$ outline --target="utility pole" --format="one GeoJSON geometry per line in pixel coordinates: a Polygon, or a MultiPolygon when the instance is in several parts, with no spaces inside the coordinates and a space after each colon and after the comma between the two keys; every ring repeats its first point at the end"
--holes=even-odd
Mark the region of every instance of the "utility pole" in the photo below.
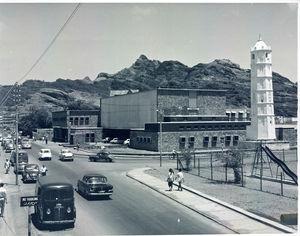
{"type": "Polygon", "coordinates": [[[19,117],[18,119],[19,114],[18,109],[18,105],[20,101],[20,91],[19,86],[16,82],[13,92],[13,96],[15,104],[16,114],[16,124],[15,129],[16,137],[15,144],[16,160],[15,165],[16,163],[16,185],[18,185],[18,170],[19,158],[18,141],[19,136],[18,127],[19,117]]]}
{"type": "Polygon", "coordinates": [[[162,123],[163,115],[162,111],[158,110],[157,111],[160,115],[160,167],[162,167],[162,147],[163,143],[162,136],[162,123]]]}

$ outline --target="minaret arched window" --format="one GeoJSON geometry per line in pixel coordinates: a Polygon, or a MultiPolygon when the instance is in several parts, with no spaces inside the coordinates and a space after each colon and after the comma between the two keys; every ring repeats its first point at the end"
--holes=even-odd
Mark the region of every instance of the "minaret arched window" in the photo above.
{"type": "Polygon", "coordinates": [[[255,55],[253,53],[252,55],[252,59],[255,59],[255,55]]]}
{"type": "Polygon", "coordinates": [[[268,53],[265,53],[265,57],[268,58],[268,53]]]}

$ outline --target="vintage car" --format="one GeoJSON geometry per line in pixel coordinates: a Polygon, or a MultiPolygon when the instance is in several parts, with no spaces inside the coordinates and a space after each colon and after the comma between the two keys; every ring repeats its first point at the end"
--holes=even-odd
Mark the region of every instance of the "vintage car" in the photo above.
{"type": "Polygon", "coordinates": [[[64,161],[68,161],[66,160],[72,161],[74,160],[73,157],[74,156],[72,152],[68,149],[62,149],[59,155],[59,160],[64,161]]]}
{"type": "Polygon", "coordinates": [[[30,139],[24,138],[21,142],[22,149],[31,149],[32,147],[31,142],[28,140],[30,139]]]}
{"type": "Polygon", "coordinates": [[[85,174],[82,179],[77,181],[77,191],[87,198],[91,197],[92,196],[110,196],[113,192],[113,187],[111,184],[107,183],[107,178],[104,176],[100,174],[85,174]]]}
{"type": "Polygon", "coordinates": [[[110,141],[110,137],[107,137],[103,139],[102,142],[107,143],[111,142],[110,141]]]}
{"type": "Polygon", "coordinates": [[[10,143],[6,143],[5,146],[5,153],[10,153],[13,149],[14,151],[14,147],[13,142],[8,142],[10,143]]]}
{"type": "Polygon", "coordinates": [[[16,165],[16,161],[17,159],[16,157],[17,155],[15,151],[14,150],[11,154],[10,161],[11,165],[14,166],[14,171],[15,173],[18,172],[18,174],[22,174],[24,171],[26,164],[28,164],[28,156],[27,152],[23,151],[19,151],[18,154],[18,165],[16,165]]]}
{"type": "Polygon", "coordinates": [[[130,144],[130,139],[129,138],[127,139],[122,143],[125,145],[129,146],[130,144]]]}
{"type": "Polygon", "coordinates": [[[47,176],[43,176],[38,178],[36,184],[35,193],[38,198],[38,202],[35,206],[35,213],[37,222],[43,225],[63,225],[67,227],[74,227],[75,220],[76,216],[76,212],[74,200],[74,193],[72,184],[64,181],[59,177],[47,176]]]}
{"type": "Polygon", "coordinates": [[[49,149],[41,149],[38,154],[39,161],[40,160],[51,160],[52,158],[51,150],[49,149]]]}
{"type": "Polygon", "coordinates": [[[109,152],[104,149],[105,150],[100,150],[97,154],[93,155],[89,155],[89,160],[92,162],[104,161],[105,162],[113,162],[113,160],[109,152]]]}
{"type": "Polygon", "coordinates": [[[24,170],[24,172],[22,174],[22,180],[24,183],[27,182],[36,182],[39,176],[40,176],[40,172],[38,164],[26,164],[24,170]]]}

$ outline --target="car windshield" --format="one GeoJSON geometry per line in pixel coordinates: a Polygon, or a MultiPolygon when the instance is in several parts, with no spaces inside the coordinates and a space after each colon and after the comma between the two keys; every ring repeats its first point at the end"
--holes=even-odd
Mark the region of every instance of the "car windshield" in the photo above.
{"type": "Polygon", "coordinates": [[[34,164],[29,164],[31,165],[27,165],[26,168],[25,166],[26,170],[34,170],[38,171],[39,169],[38,165],[34,164]]]}
{"type": "Polygon", "coordinates": [[[71,153],[71,151],[69,150],[62,150],[62,153],[71,153]]]}
{"type": "Polygon", "coordinates": [[[92,184],[102,183],[106,183],[107,182],[107,178],[106,177],[102,177],[98,176],[100,177],[96,176],[98,177],[91,177],[87,179],[87,183],[92,184]]]}
{"type": "Polygon", "coordinates": [[[41,151],[44,153],[50,153],[50,150],[45,150],[41,151]]]}

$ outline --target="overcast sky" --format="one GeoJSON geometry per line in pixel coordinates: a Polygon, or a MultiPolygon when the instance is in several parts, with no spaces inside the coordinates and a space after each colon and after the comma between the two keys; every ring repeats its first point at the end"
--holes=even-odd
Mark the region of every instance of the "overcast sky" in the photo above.
{"type": "MultiPolygon", "coordinates": [[[[200,63],[208,63],[216,59],[229,59],[244,68],[250,68],[250,49],[256,42],[260,33],[264,42],[273,48],[273,70],[295,82],[297,78],[297,14],[298,6],[294,3],[285,4],[271,3],[261,4],[257,3],[237,4],[221,3],[207,4],[201,3],[185,4],[181,3],[147,4],[125,3],[121,4],[103,3],[84,3],[41,61],[25,79],[36,79],[48,81],[54,81],[58,78],[69,79],[81,79],[88,75],[93,81],[100,72],[115,73],[126,67],[130,67],[142,53],[150,59],[161,60],[177,60],[190,67],[200,63]]],[[[29,69],[49,44],[76,6],[76,3],[50,3],[45,4],[27,3],[0,3],[0,84],[12,84],[20,79],[29,69]]]]}

